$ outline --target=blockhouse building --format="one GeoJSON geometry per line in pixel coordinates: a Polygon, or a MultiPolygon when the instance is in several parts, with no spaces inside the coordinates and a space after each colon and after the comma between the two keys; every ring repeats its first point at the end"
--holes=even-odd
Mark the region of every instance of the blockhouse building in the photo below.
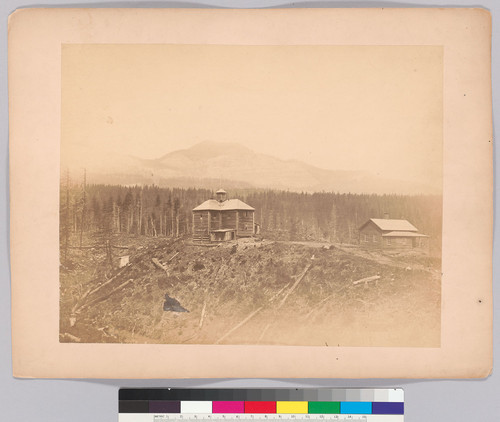
{"type": "Polygon", "coordinates": [[[221,189],[216,192],[216,199],[210,199],[204,202],[192,210],[193,218],[192,228],[193,234],[193,240],[196,242],[220,242],[233,240],[243,237],[250,237],[256,234],[257,226],[255,222],[255,209],[249,205],[238,199],[227,199],[227,193],[221,189]]]}

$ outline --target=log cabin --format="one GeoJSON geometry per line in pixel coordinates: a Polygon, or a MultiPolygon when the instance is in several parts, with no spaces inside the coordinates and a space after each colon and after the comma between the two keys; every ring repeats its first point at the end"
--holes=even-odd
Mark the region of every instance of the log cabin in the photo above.
{"type": "Polygon", "coordinates": [[[359,228],[359,244],[364,247],[384,249],[412,249],[416,248],[423,249],[427,249],[429,245],[428,240],[429,236],[419,233],[417,228],[407,220],[401,219],[389,219],[387,213],[383,219],[379,218],[371,218],[359,228]]]}
{"type": "Polygon", "coordinates": [[[193,218],[192,229],[194,242],[220,242],[233,240],[243,237],[251,237],[256,234],[255,209],[249,205],[238,199],[227,199],[227,193],[221,189],[216,192],[216,199],[210,199],[204,202],[192,210],[193,218]]]}

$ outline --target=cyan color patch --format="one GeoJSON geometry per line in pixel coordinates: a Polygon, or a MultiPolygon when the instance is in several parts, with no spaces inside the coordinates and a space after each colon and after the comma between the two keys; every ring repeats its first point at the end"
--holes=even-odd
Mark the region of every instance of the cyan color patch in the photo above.
{"type": "Polygon", "coordinates": [[[340,402],[340,414],[372,414],[372,402],[340,402]]]}

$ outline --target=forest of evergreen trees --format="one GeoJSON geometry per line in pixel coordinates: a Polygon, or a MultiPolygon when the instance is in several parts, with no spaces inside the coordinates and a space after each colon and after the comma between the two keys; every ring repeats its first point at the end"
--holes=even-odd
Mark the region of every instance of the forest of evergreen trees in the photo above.
{"type": "MultiPolygon", "coordinates": [[[[438,248],[441,242],[442,197],[433,195],[417,195],[413,196],[393,195],[321,193],[299,193],[284,191],[256,190],[234,190],[227,193],[229,198],[238,198],[255,208],[255,221],[261,225],[261,233],[264,238],[283,240],[316,240],[347,243],[358,243],[358,227],[370,218],[382,218],[386,212],[392,218],[405,218],[418,228],[420,232],[431,236],[431,242],[438,248]]],[[[117,233],[125,233],[135,235],[177,237],[190,234],[192,217],[191,210],[204,201],[215,197],[215,193],[206,189],[161,188],[157,186],[88,185],[84,183],[72,183],[68,176],[62,180],[60,192],[60,235],[61,247],[82,246],[83,239],[89,235],[107,237],[117,233]],[[74,244],[77,238],[80,245],[74,244]]]]}

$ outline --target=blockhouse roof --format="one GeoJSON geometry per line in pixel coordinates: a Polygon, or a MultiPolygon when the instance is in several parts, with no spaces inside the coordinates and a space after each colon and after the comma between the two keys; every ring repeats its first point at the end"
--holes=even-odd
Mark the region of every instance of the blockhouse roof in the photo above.
{"type": "Polygon", "coordinates": [[[221,202],[211,199],[204,202],[198,206],[193,209],[193,211],[218,211],[239,210],[243,210],[254,211],[255,209],[242,201],[238,199],[234,199],[226,200],[221,202]]]}

